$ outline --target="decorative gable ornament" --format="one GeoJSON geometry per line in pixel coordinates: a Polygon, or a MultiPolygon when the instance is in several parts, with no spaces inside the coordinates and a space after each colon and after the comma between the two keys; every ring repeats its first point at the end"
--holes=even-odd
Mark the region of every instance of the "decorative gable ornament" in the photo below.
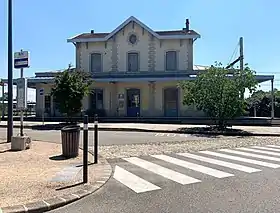
{"type": "Polygon", "coordinates": [[[127,40],[128,43],[134,46],[135,45],[138,43],[139,39],[139,38],[136,33],[132,32],[131,31],[128,35],[127,40]]]}

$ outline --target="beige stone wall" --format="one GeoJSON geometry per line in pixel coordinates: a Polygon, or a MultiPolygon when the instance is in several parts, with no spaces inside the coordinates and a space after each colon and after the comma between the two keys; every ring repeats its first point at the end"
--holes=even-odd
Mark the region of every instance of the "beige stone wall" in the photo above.
{"type": "MultiPolygon", "coordinates": [[[[107,83],[103,83],[95,82],[92,89],[96,88],[103,89],[103,105],[106,112],[107,116],[126,116],[127,109],[126,108],[126,90],[131,88],[140,89],[140,102],[141,106],[140,115],[143,116],[164,116],[164,97],[163,92],[165,88],[175,87],[179,84],[176,80],[171,82],[156,82],[154,86],[154,91],[155,93],[153,97],[151,87],[148,82],[134,83],[128,83],[120,82],[115,84],[107,83]],[[123,93],[124,97],[124,107],[119,109],[118,102],[118,95],[123,93]]],[[[187,106],[183,105],[183,93],[179,88],[179,116],[205,116],[202,112],[197,111],[193,106],[187,106]]],[[[42,116],[43,104],[44,99],[39,94],[39,89],[44,87],[45,95],[49,95],[51,91],[52,85],[50,84],[38,84],[36,88],[36,116],[42,116]]],[[[91,107],[89,96],[88,96],[83,99],[83,109],[86,110],[91,107]]],[[[51,98],[51,111],[53,115],[53,101],[51,98]]]]}
{"type": "Polygon", "coordinates": [[[90,57],[91,53],[101,53],[102,55],[102,59],[103,65],[102,63],[103,72],[107,72],[111,70],[112,62],[111,58],[112,56],[112,52],[111,48],[112,44],[112,41],[108,41],[106,45],[105,42],[95,42],[83,43],[79,44],[79,51],[77,51],[80,56],[81,57],[78,57],[76,64],[79,65],[79,68],[85,71],[90,72],[90,57]]]}
{"type": "Polygon", "coordinates": [[[76,63],[77,67],[90,72],[90,54],[96,52],[102,54],[103,64],[103,72],[114,71],[127,71],[127,52],[138,52],[140,61],[140,71],[165,71],[165,51],[174,50],[178,52],[178,69],[181,70],[192,69],[193,61],[193,45],[190,39],[181,40],[177,39],[171,40],[159,40],[154,37],[147,31],[135,23],[133,28],[132,22],[131,22],[113,37],[106,42],[90,42],[77,44],[76,49],[76,63]],[[135,46],[128,42],[128,38],[131,33],[137,34],[138,40],[135,46]]]}
{"type": "Polygon", "coordinates": [[[189,53],[190,55],[189,50],[192,49],[192,44],[191,46],[190,41],[189,39],[187,40],[160,40],[162,41],[156,40],[156,65],[155,70],[161,71],[165,70],[165,55],[167,51],[177,51],[177,57],[178,55],[177,62],[178,62],[177,66],[179,70],[183,70],[192,69],[192,65],[190,68],[189,66],[189,60],[192,59],[192,55],[190,58],[189,53]]]}
{"type": "MultiPolygon", "coordinates": [[[[179,82],[177,81],[174,81],[170,82],[156,82],[155,90],[156,94],[155,99],[155,116],[164,116],[164,89],[167,88],[177,87],[179,82]]],[[[199,112],[195,107],[191,106],[187,106],[183,104],[183,93],[181,89],[179,87],[178,89],[179,90],[178,92],[179,98],[178,98],[179,116],[189,116],[193,117],[198,116],[202,116],[204,115],[203,112],[199,112]]]]}

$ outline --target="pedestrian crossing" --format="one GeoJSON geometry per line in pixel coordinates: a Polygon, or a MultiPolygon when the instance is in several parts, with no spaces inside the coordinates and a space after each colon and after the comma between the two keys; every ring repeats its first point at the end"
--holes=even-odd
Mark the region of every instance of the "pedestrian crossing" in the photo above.
{"type": "Polygon", "coordinates": [[[241,173],[256,173],[268,168],[273,169],[280,168],[280,145],[268,145],[264,146],[255,146],[232,149],[221,149],[213,151],[200,151],[196,153],[176,153],[168,155],[164,154],[156,155],[151,155],[147,157],[136,157],[122,158],[120,162],[128,162],[128,169],[120,163],[116,164],[113,178],[124,186],[137,193],[142,193],[152,191],[159,190],[164,186],[155,182],[154,176],[158,176],[179,185],[199,184],[205,180],[202,178],[197,178],[197,174],[201,174],[203,176],[221,179],[228,178],[239,175],[241,173]]]}

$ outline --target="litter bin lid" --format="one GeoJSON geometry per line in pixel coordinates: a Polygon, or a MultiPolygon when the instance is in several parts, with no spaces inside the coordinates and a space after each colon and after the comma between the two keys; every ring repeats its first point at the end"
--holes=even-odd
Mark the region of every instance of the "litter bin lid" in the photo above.
{"type": "Polygon", "coordinates": [[[80,126],[78,125],[68,125],[70,126],[66,126],[61,129],[61,131],[66,132],[76,131],[80,130],[80,126]]]}

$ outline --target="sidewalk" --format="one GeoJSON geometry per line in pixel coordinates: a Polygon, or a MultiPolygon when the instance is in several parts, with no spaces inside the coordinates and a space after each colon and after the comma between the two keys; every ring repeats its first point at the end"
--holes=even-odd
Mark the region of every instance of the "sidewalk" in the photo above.
{"type": "MultiPolygon", "coordinates": [[[[102,186],[111,175],[111,167],[104,158],[100,159],[98,164],[88,166],[89,175],[88,184],[83,184],[82,180],[82,167],[77,165],[82,165],[82,153],[81,149],[77,158],[66,159],[61,156],[61,145],[53,143],[33,141],[30,149],[17,152],[10,151],[10,143],[5,143],[0,141],[0,192],[0,213],[15,212],[42,212],[60,207],[90,194],[102,186]]],[[[89,158],[93,158],[90,154],[89,158]]]]}
{"type": "MultiPolygon", "coordinates": [[[[203,134],[214,134],[210,132],[202,132],[194,128],[201,127],[206,127],[206,125],[197,125],[163,124],[157,124],[135,123],[98,123],[98,129],[102,131],[131,131],[152,132],[175,133],[203,134]]],[[[244,131],[243,135],[270,136],[280,136],[280,127],[262,126],[233,126],[232,129],[238,129],[244,131]]],[[[41,122],[24,122],[24,128],[35,129],[55,129],[55,125],[60,124],[57,122],[45,122],[43,126],[41,122]]],[[[5,128],[7,127],[7,121],[0,121],[0,127],[5,128]]],[[[20,122],[14,120],[14,127],[20,127],[20,122]]],[[[94,124],[90,123],[88,126],[90,130],[94,130],[94,124]]],[[[80,124],[81,128],[84,124],[80,124]]]]}

